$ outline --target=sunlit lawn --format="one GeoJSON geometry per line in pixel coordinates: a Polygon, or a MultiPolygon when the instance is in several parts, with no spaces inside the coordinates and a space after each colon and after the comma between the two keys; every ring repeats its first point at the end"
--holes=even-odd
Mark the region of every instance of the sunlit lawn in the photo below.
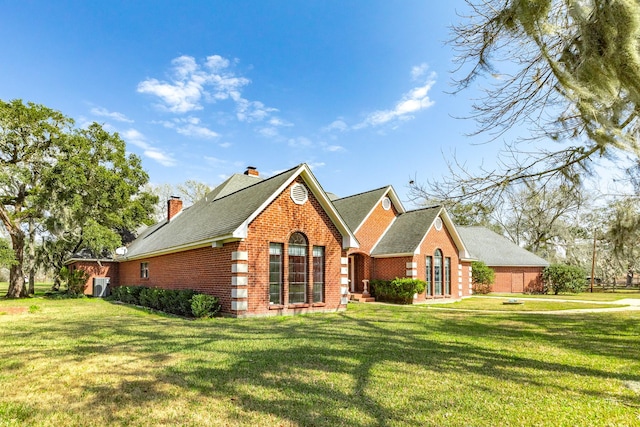
{"type": "Polygon", "coordinates": [[[488,298],[479,296],[465,299],[454,303],[433,305],[431,308],[444,309],[486,310],[499,311],[550,311],[580,309],[618,308],[625,306],[620,304],[594,303],[572,302],[542,301],[518,297],[511,294],[509,298],[488,298]],[[519,304],[511,304],[511,300],[516,300],[519,304]]]}
{"type": "Polygon", "coordinates": [[[640,299],[640,291],[636,290],[630,290],[622,289],[615,292],[593,292],[595,293],[586,292],[574,294],[566,293],[555,295],[520,294],[498,293],[492,293],[487,296],[494,296],[510,298],[518,298],[553,299],[576,300],[603,301],[603,302],[612,301],[629,298],[635,298],[640,299]]]}
{"type": "Polygon", "coordinates": [[[190,320],[153,314],[140,309],[96,299],[52,300],[38,299],[0,302],[0,310],[18,306],[31,307],[31,313],[0,316],[0,426],[25,425],[65,426],[142,425],[358,426],[453,425],[470,426],[539,425],[629,426],[640,424],[640,312],[553,315],[430,310],[426,306],[350,305],[346,313],[273,318],[190,320]]]}

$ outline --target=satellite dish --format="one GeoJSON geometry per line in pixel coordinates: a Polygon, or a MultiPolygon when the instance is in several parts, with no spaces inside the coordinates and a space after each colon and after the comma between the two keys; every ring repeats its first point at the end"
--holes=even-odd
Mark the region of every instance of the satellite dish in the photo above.
{"type": "Polygon", "coordinates": [[[129,250],[125,247],[120,247],[116,249],[115,252],[118,255],[126,255],[128,251],[129,250]]]}

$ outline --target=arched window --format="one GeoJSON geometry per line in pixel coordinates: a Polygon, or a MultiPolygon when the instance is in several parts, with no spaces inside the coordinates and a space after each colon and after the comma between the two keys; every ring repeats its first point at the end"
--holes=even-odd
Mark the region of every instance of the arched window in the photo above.
{"type": "Polygon", "coordinates": [[[441,249],[436,249],[434,256],[434,293],[436,296],[443,295],[443,278],[442,274],[443,260],[443,255],[441,249]]]}
{"type": "Polygon", "coordinates": [[[302,303],[306,302],[307,277],[307,239],[300,231],[292,234],[289,240],[288,253],[288,264],[289,272],[288,276],[289,288],[289,303],[302,303]]]}

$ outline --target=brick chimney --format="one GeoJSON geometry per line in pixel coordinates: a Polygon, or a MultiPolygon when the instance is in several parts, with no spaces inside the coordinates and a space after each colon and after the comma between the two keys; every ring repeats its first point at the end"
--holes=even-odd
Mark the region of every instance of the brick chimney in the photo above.
{"type": "Polygon", "coordinates": [[[167,218],[169,222],[175,215],[176,215],[181,212],[183,204],[182,200],[177,196],[171,196],[167,203],[167,210],[168,214],[167,218]]]}
{"type": "Polygon", "coordinates": [[[259,176],[259,172],[256,167],[252,166],[247,166],[247,168],[244,174],[250,176],[254,176],[258,177],[259,176]]]}

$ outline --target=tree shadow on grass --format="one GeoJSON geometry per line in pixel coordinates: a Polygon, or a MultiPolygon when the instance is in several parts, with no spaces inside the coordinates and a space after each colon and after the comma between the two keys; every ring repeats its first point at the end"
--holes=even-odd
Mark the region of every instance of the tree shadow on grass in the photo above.
{"type": "MultiPolygon", "coordinates": [[[[623,373],[522,352],[518,347],[527,342],[540,343],[566,351],[591,353],[579,344],[584,337],[594,347],[592,355],[628,360],[640,357],[636,348],[624,348],[638,327],[628,327],[628,317],[616,317],[607,324],[591,322],[602,318],[563,317],[561,321],[544,316],[501,315],[493,317],[429,312],[414,308],[388,308],[378,306],[353,310],[341,314],[313,315],[274,319],[218,319],[192,322],[177,318],[153,316],[120,307],[118,316],[58,324],[38,321],[17,332],[41,344],[23,347],[15,356],[52,358],[60,363],[79,363],[89,358],[111,355],[120,359],[120,365],[104,367],[122,374],[117,382],[105,384],[93,383],[84,386],[91,397],[83,402],[87,413],[98,411],[109,422],[126,424],[135,405],[170,405],[176,391],[184,395],[193,393],[201,399],[219,402],[238,408],[232,423],[249,424],[256,414],[301,425],[351,425],[356,426],[410,424],[415,421],[411,412],[441,410],[422,395],[424,389],[404,389],[400,381],[412,379],[412,373],[437,378],[460,374],[488,381],[462,384],[470,392],[495,393],[501,381],[544,388],[555,394],[575,393],[593,398],[606,399],[611,396],[590,389],[549,383],[544,378],[550,375],[571,375],[593,380],[640,381],[640,374],[623,373]],[[409,398],[390,405],[385,393],[405,393],[409,398]],[[76,337],[71,345],[55,341],[61,336],[76,337]],[[613,338],[609,333],[619,327],[623,334],[613,338]],[[387,377],[389,369],[399,369],[396,376],[387,377]]],[[[636,404],[631,396],[616,397],[628,405],[636,404]]],[[[456,396],[450,396],[451,405],[459,404],[456,396]]]]}

